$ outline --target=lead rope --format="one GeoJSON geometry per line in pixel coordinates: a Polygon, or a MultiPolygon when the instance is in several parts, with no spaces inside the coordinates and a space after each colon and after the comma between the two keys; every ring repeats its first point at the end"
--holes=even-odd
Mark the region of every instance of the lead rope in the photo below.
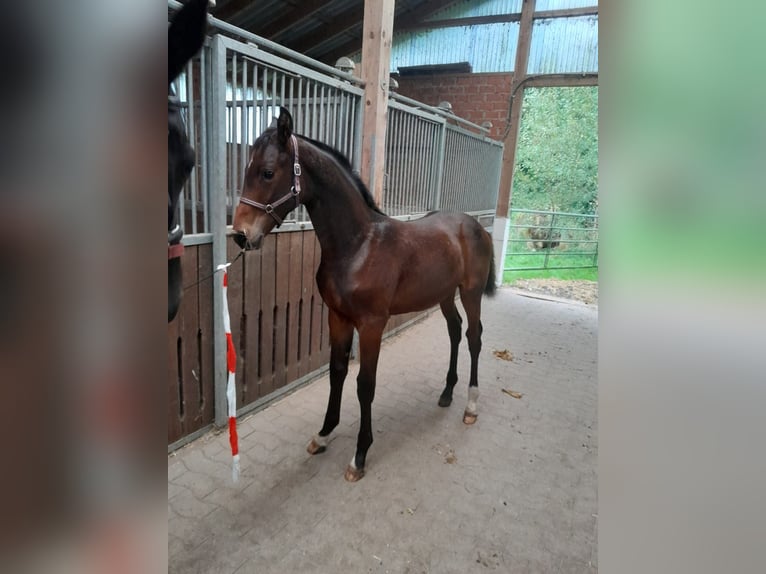
{"type": "MultiPolygon", "coordinates": [[[[211,273],[192,283],[183,287],[184,291],[189,289],[212,277],[217,273],[221,271],[221,264],[219,267],[211,273]]],[[[226,263],[227,267],[231,265],[241,257],[245,252],[243,248],[230,262],[226,263]]]]}
{"type": "Polygon", "coordinates": [[[222,307],[223,311],[223,319],[227,350],[226,355],[228,376],[226,394],[228,406],[228,416],[229,438],[232,455],[232,479],[234,483],[238,482],[240,467],[240,460],[238,448],[238,439],[236,423],[236,392],[235,381],[236,355],[232,338],[227,296],[228,280],[227,269],[234,261],[218,266],[217,271],[223,271],[222,307]]]}

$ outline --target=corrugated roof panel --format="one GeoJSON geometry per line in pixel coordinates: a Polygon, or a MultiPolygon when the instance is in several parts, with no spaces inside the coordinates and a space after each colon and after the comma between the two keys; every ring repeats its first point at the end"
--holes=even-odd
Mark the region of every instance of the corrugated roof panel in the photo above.
{"type": "Polygon", "coordinates": [[[587,16],[574,18],[534,20],[528,67],[528,74],[570,73],[585,72],[598,72],[598,16],[587,16]]]}
{"type": "MultiPolygon", "coordinates": [[[[514,22],[471,26],[466,26],[404,32],[395,35],[392,51],[391,71],[401,67],[469,62],[474,72],[513,72],[519,24],[514,22]]],[[[598,72],[598,16],[587,16],[574,18],[534,20],[528,70],[530,74],[598,72]]]]}
{"type": "Polygon", "coordinates": [[[554,10],[574,8],[581,8],[598,6],[598,0],[537,0],[535,10],[537,11],[554,10]]]}
{"type": "MultiPolygon", "coordinates": [[[[522,0],[487,0],[483,1],[469,0],[463,0],[451,6],[435,13],[425,20],[429,21],[471,17],[521,13],[522,0]]],[[[597,0],[537,0],[535,11],[590,7],[599,5],[597,0]]]]}
{"type": "Polygon", "coordinates": [[[467,0],[463,0],[453,5],[435,13],[425,20],[428,21],[468,17],[518,13],[521,11],[522,0],[489,0],[485,1],[467,0]]]}
{"type": "Polygon", "coordinates": [[[391,70],[395,71],[400,67],[456,63],[468,61],[471,65],[473,72],[486,72],[509,71],[513,69],[519,26],[517,22],[471,26],[465,26],[412,31],[395,34],[391,58],[391,70]]]}

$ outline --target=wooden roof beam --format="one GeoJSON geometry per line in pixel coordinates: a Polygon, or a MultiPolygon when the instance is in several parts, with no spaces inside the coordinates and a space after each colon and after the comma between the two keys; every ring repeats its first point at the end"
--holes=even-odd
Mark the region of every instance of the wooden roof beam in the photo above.
{"type": "MultiPolygon", "coordinates": [[[[394,23],[394,34],[404,26],[405,22],[414,21],[419,22],[436,12],[457,3],[460,0],[427,0],[414,9],[400,12],[395,14],[394,23]]],[[[328,63],[334,63],[338,58],[358,52],[362,46],[362,38],[360,36],[352,38],[347,42],[340,46],[329,51],[323,52],[320,51],[318,55],[314,55],[315,58],[328,63]]],[[[344,32],[352,28],[352,26],[347,28],[344,32]]]]}
{"type": "Polygon", "coordinates": [[[258,35],[268,39],[272,39],[287,30],[292,26],[312,16],[326,6],[326,0],[306,0],[295,5],[289,12],[263,28],[258,28],[255,33],[258,35]]]}
{"type": "MultiPolygon", "coordinates": [[[[513,13],[509,14],[502,14],[482,16],[426,21],[417,21],[411,20],[403,23],[396,31],[406,30],[429,29],[476,25],[482,25],[498,23],[517,22],[521,20],[521,13],[513,13]]],[[[591,7],[563,9],[540,11],[536,12],[533,16],[533,20],[577,17],[593,15],[598,15],[598,6],[591,7]]]]}
{"type": "Polygon", "coordinates": [[[219,19],[228,20],[239,12],[251,5],[253,0],[232,0],[221,6],[217,6],[213,10],[214,16],[219,19]]]}
{"type": "MultiPolygon", "coordinates": [[[[304,36],[294,43],[289,42],[286,38],[284,43],[294,50],[302,53],[306,53],[316,46],[349,30],[362,23],[364,15],[364,4],[353,7],[342,15],[342,17],[336,19],[327,25],[323,26],[315,32],[304,36]]],[[[361,36],[358,41],[359,46],[361,46],[361,36]]]]}

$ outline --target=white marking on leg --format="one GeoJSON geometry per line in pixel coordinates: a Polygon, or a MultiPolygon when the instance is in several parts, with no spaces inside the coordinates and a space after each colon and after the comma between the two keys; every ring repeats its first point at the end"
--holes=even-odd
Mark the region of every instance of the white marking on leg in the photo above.
{"type": "Polygon", "coordinates": [[[357,468],[355,464],[355,455],[353,455],[351,460],[349,466],[354,469],[358,469],[357,468]]]}
{"type": "Polygon", "coordinates": [[[468,403],[465,412],[472,415],[477,415],[477,402],[479,395],[479,391],[478,387],[474,386],[469,386],[468,391],[468,403]]]}
{"type": "Polygon", "coordinates": [[[330,439],[332,435],[332,431],[331,433],[324,437],[320,436],[319,434],[315,434],[313,438],[314,442],[321,447],[327,447],[329,443],[330,439]]]}

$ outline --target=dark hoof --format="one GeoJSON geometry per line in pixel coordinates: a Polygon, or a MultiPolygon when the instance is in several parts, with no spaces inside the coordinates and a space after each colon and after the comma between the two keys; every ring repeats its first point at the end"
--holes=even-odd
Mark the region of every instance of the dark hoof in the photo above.
{"type": "Polygon", "coordinates": [[[469,425],[473,425],[476,421],[478,416],[477,414],[473,414],[466,412],[464,412],[463,420],[464,424],[469,425]]]}
{"type": "Polygon", "coordinates": [[[326,451],[326,446],[319,445],[313,438],[310,443],[307,447],[307,452],[312,455],[318,454],[322,453],[326,451]]]}
{"type": "Polygon", "coordinates": [[[359,481],[363,477],[365,473],[364,469],[358,469],[350,465],[346,469],[344,476],[345,480],[349,482],[355,482],[359,481]]]}
{"type": "Polygon", "coordinates": [[[451,405],[452,401],[452,397],[450,397],[440,396],[439,400],[438,401],[438,405],[441,407],[448,407],[451,405]]]}

